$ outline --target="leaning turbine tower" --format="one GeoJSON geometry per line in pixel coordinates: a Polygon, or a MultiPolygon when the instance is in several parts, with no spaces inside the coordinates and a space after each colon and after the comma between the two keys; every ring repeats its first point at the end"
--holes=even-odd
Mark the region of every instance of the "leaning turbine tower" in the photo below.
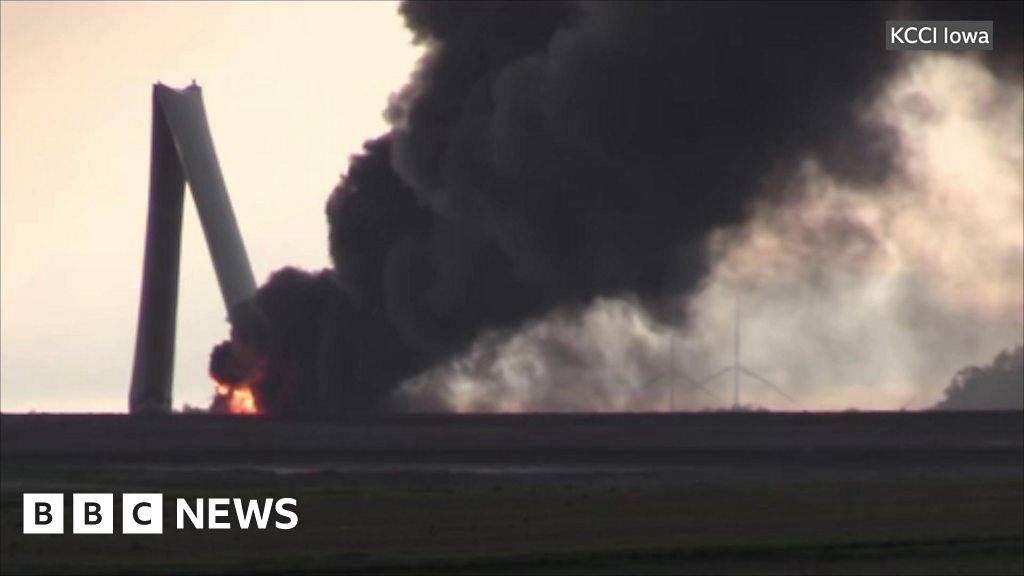
{"type": "Polygon", "coordinates": [[[251,296],[257,287],[220,170],[206,116],[200,87],[194,83],[179,91],[160,84],[154,85],[149,197],[144,264],[135,353],[129,400],[131,413],[169,413],[171,406],[181,237],[185,183],[189,185],[215,269],[225,306],[229,310],[235,304],[251,296]]]}

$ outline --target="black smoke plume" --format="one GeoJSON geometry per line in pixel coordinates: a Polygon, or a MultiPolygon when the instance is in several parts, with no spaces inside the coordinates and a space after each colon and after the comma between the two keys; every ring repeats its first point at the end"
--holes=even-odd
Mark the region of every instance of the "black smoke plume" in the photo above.
{"type": "Polygon", "coordinates": [[[934,407],[939,410],[1024,410],[1024,347],[1019,346],[999,353],[989,366],[969,366],[959,371],[945,391],[945,398],[934,407]]]}
{"type": "MultiPolygon", "coordinates": [[[[772,178],[784,177],[800,161],[812,157],[837,180],[858,183],[881,182],[900,168],[900,144],[891,127],[865,113],[867,105],[905,61],[906,54],[884,51],[883,21],[897,16],[959,14],[996,19],[996,52],[986,57],[1007,74],[1019,74],[1020,6],[943,5],[936,9],[873,3],[641,3],[424,2],[403,4],[400,13],[426,52],[408,84],[395,95],[386,112],[393,130],[367,143],[326,203],[334,270],[311,274],[289,268],[275,273],[252,300],[232,311],[232,340],[258,351],[267,368],[256,392],[262,408],[277,414],[327,414],[387,406],[389,394],[407,378],[462,351],[486,328],[513,328],[550,310],[582,306],[602,295],[636,297],[656,318],[682,320],[669,301],[693,292],[710,268],[707,239],[713,231],[745,221],[754,202],[773,201],[772,178]]],[[[213,374],[230,365],[231,347],[210,359],[213,374]]]]}

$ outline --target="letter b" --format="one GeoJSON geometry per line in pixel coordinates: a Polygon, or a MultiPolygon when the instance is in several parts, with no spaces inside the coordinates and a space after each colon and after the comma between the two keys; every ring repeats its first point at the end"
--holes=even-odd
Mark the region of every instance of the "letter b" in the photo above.
{"type": "Polygon", "coordinates": [[[76,534],[113,534],[113,494],[73,494],[72,532],[76,534]]]}
{"type": "Polygon", "coordinates": [[[88,526],[96,525],[100,524],[102,520],[102,516],[100,512],[100,507],[99,503],[93,502],[86,502],[85,505],[84,520],[84,524],[88,526]]]}
{"type": "Polygon", "coordinates": [[[23,497],[23,534],[62,534],[64,529],[63,506],[63,494],[43,493],[25,493],[23,497]]]}
{"type": "Polygon", "coordinates": [[[36,512],[36,518],[35,523],[38,525],[43,525],[50,524],[53,519],[50,511],[52,507],[49,503],[43,502],[39,502],[35,504],[36,512]]]}

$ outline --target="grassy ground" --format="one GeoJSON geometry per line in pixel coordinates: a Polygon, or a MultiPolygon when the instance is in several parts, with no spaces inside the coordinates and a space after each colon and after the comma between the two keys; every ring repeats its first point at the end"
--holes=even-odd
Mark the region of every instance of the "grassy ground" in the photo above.
{"type": "MultiPolygon", "coordinates": [[[[932,441],[949,422],[899,439],[914,446],[887,453],[877,441],[858,442],[859,432],[842,436],[839,426],[800,430],[827,438],[836,446],[824,447],[804,438],[800,450],[784,450],[788,433],[758,458],[740,448],[716,447],[705,456],[693,446],[649,452],[630,449],[629,465],[619,465],[623,451],[588,451],[586,464],[551,468],[548,463],[563,461],[561,452],[516,453],[515,462],[460,468],[454,453],[415,446],[420,430],[386,439],[366,429],[349,428],[349,446],[316,455],[317,461],[298,464],[283,451],[226,466],[189,465],[183,452],[172,465],[161,463],[159,448],[140,463],[137,451],[125,462],[112,452],[90,462],[59,451],[61,434],[79,437],[75,430],[53,431],[45,451],[23,442],[11,449],[6,438],[0,490],[0,568],[1,573],[305,573],[591,573],[1020,574],[1024,569],[1024,493],[1018,417],[996,426],[977,431],[977,450],[960,441],[969,434],[954,434],[956,450],[947,449],[951,441],[932,441]],[[31,492],[161,492],[166,495],[163,536],[94,535],[22,536],[22,493],[31,492]],[[298,499],[299,526],[293,530],[175,530],[174,498],[247,497],[290,497],[298,499]],[[420,464],[410,467],[393,460],[411,450],[420,464]],[[374,443],[373,453],[351,451],[374,443]],[[361,465],[353,467],[349,457],[358,453],[361,465]]],[[[628,433],[638,447],[655,443],[625,424],[599,424],[585,435],[628,433]]],[[[452,437],[474,435],[472,427],[448,423],[452,437]]],[[[496,447],[483,444],[479,453],[501,455],[496,447]]]]}

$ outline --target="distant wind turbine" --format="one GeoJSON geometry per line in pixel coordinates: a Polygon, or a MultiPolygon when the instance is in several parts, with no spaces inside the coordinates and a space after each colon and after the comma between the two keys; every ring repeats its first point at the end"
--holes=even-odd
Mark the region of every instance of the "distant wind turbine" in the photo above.
{"type": "Polygon", "coordinates": [[[649,380],[647,384],[655,384],[661,381],[668,381],[668,386],[670,411],[676,412],[675,397],[676,383],[680,380],[686,381],[686,388],[699,390],[717,401],[721,401],[721,398],[708,389],[706,385],[708,380],[701,381],[697,381],[692,378],[684,371],[677,367],[675,360],[675,332],[670,335],[669,341],[670,345],[667,370],[662,373],[649,380]]]}
{"type": "Polygon", "coordinates": [[[732,364],[712,374],[700,382],[704,384],[708,383],[731,372],[733,376],[733,409],[739,409],[741,399],[740,388],[742,374],[768,387],[776,393],[786,399],[794,405],[799,407],[799,402],[780,387],[761,375],[743,365],[741,361],[740,314],[740,305],[738,296],[736,302],[734,322],[734,356],[732,364]]]}

